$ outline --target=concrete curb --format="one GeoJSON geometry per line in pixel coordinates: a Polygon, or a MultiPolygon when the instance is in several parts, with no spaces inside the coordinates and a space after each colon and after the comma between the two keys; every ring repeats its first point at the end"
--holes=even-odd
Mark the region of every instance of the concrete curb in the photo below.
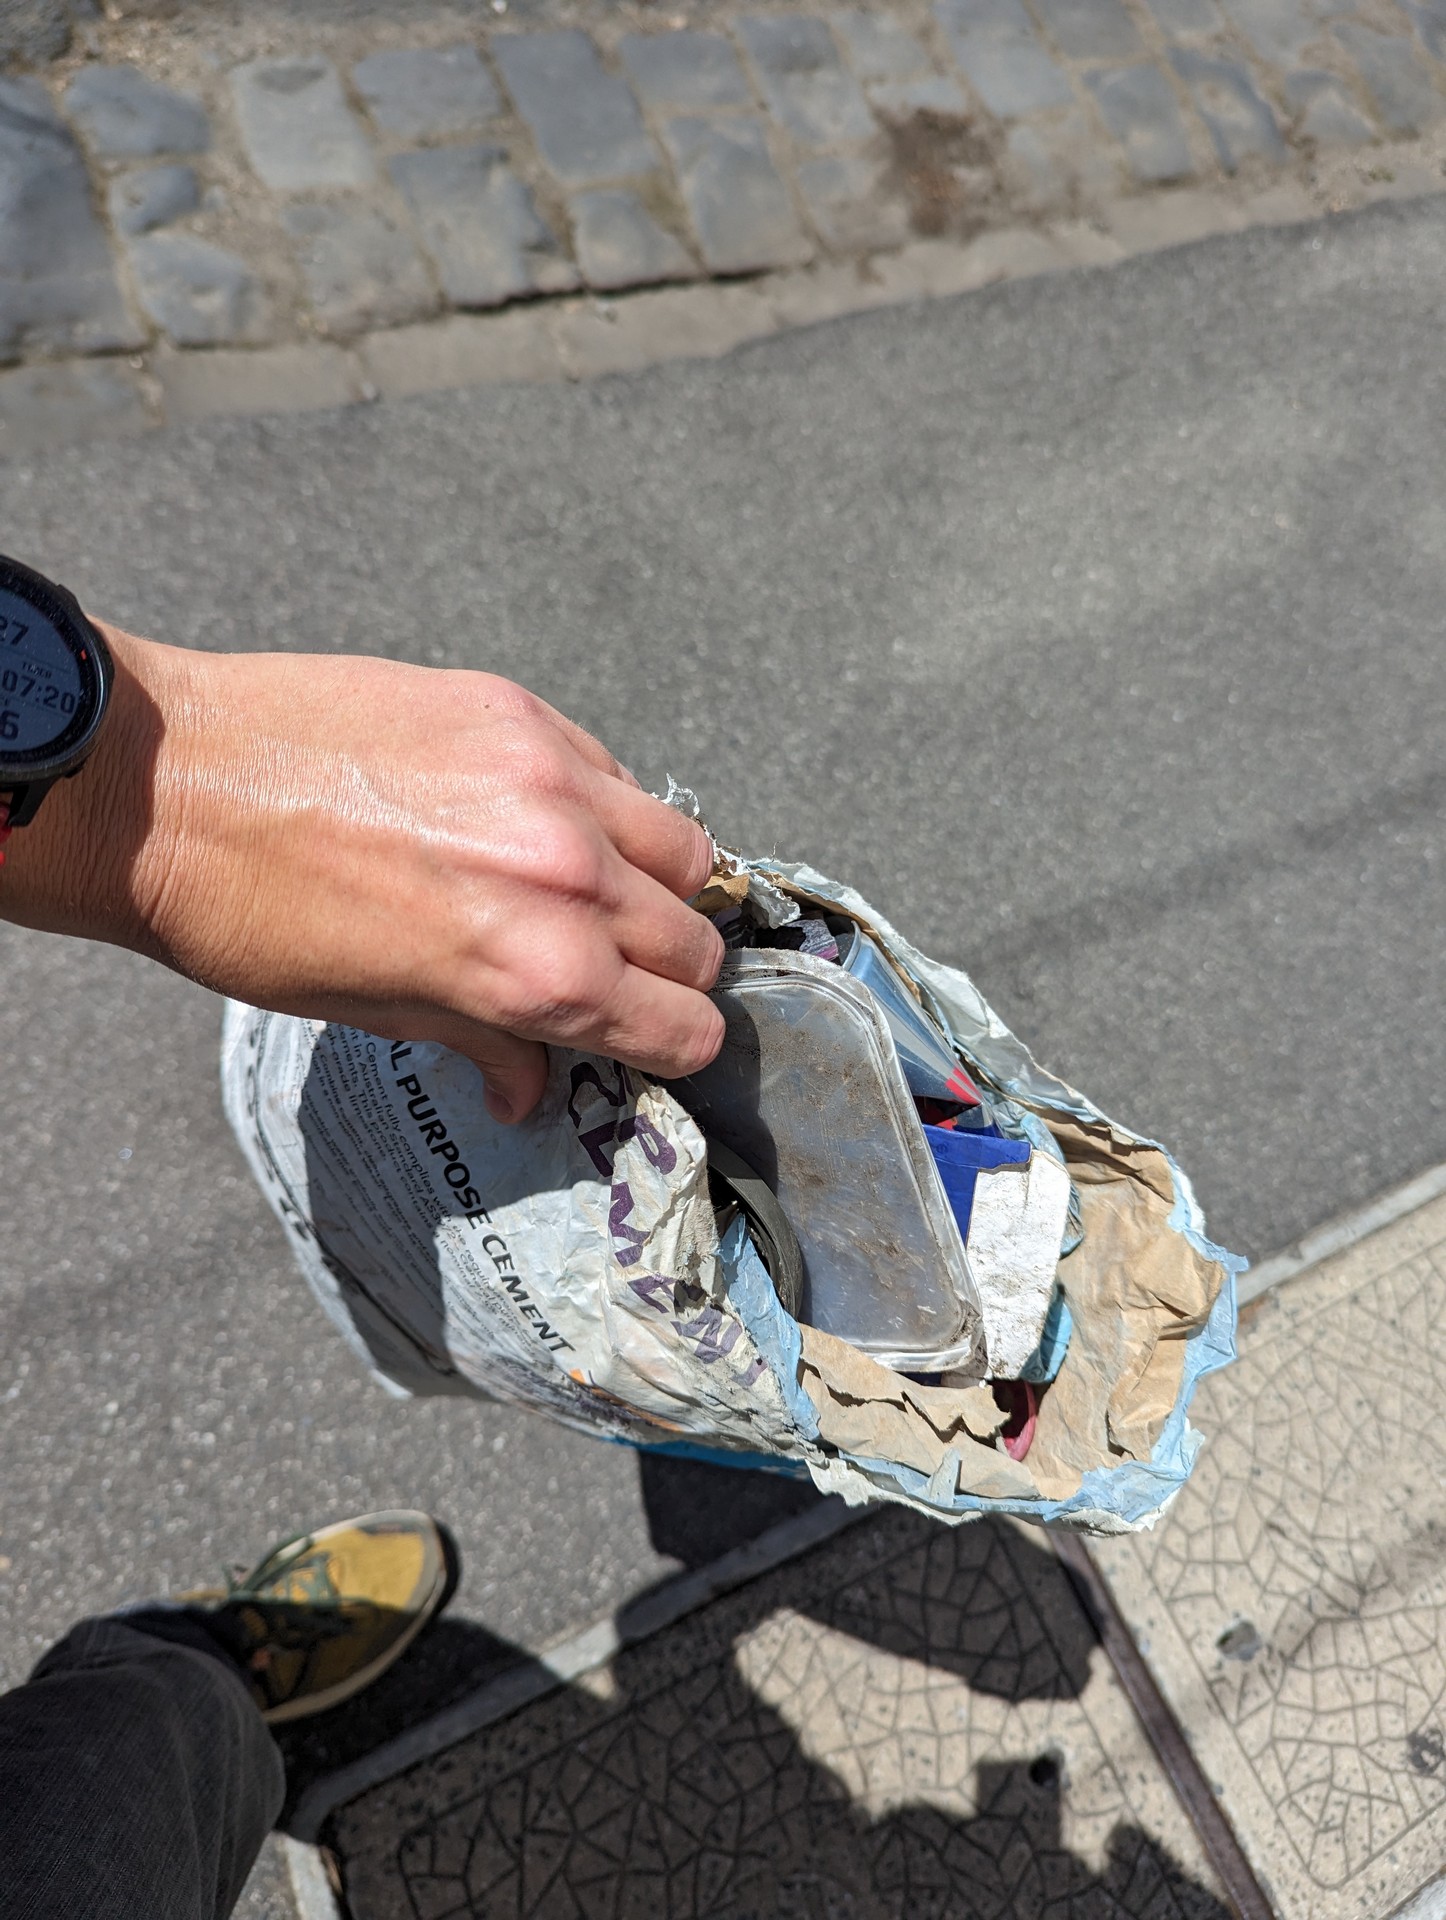
{"type": "Polygon", "coordinates": [[[1242,1279],[1237,1290],[1242,1307],[1394,1223],[1446,1193],[1446,1163],[1427,1170],[1363,1206],[1312,1230],[1291,1246],[1252,1268],[1242,1279]]]}
{"type": "MultiPolygon", "coordinates": [[[[349,346],[318,342],[187,351],[161,346],[143,354],[33,363],[0,373],[0,460],[104,437],[129,436],[215,417],[287,414],[480,385],[589,380],[679,360],[717,358],[750,341],[880,308],[954,296],[1042,274],[1112,266],[1144,254],[1259,227],[1318,226],[1310,245],[1325,245],[1339,214],[1326,213],[1302,186],[1285,180],[1259,192],[1192,188],[1118,201],[1099,221],[1064,221],[989,230],[966,244],[924,239],[889,253],[730,280],[657,288],[605,299],[587,295],[515,305],[490,314],[461,314],[374,333],[349,346]]],[[[1446,194],[1446,179],[1418,168],[1377,182],[1365,204],[1446,194]]]]}
{"type": "Polygon", "coordinates": [[[1446,1920],[1446,1875],[1417,1892],[1405,1905],[1395,1910],[1388,1920],[1446,1920]]]}
{"type": "MultiPolygon", "coordinates": [[[[874,1508],[849,1508],[833,1498],[774,1527],[709,1564],[675,1578],[628,1607],[557,1644],[524,1665],[515,1667],[353,1762],[316,1781],[303,1793],[287,1825],[292,1843],[315,1842],[328,1816],[340,1805],[609,1662],[623,1647],[644,1641],[717,1598],[800,1556],[872,1513],[874,1508]]],[[[325,1909],[313,1909],[320,1920],[325,1909]]]]}
{"type": "Polygon", "coordinates": [[[298,1920],[344,1920],[342,1907],[333,1889],[318,1848],[282,1834],[280,1842],[287,1869],[298,1920]]]}

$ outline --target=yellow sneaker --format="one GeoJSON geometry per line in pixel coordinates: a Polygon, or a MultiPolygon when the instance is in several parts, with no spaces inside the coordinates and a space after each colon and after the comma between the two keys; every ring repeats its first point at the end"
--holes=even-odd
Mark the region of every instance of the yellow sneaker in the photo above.
{"type": "Polygon", "coordinates": [[[341,1704],[387,1671],[452,1596],[459,1569],[455,1546],[437,1523],[424,1513],[406,1510],[370,1514],[281,1542],[247,1574],[226,1588],[180,1595],[183,1602],[208,1612],[208,1627],[245,1672],[262,1716],[272,1724],[303,1718],[341,1704]]]}

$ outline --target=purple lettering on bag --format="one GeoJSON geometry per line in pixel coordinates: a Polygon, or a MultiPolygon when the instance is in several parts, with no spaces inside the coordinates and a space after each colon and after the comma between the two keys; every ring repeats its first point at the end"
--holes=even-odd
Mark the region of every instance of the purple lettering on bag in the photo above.
{"type": "Polygon", "coordinates": [[[649,1274],[630,1279],[629,1288],[647,1304],[666,1314],[672,1311],[674,1287],[671,1281],[659,1275],[649,1274]]]}

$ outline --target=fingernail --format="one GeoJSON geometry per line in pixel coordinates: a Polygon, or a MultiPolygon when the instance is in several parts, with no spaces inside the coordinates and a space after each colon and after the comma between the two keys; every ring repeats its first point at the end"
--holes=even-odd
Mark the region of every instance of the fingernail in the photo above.
{"type": "Polygon", "coordinates": [[[484,1102],[490,1116],[500,1124],[509,1124],[513,1117],[513,1108],[511,1103],[499,1092],[490,1087],[484,1087],[484,1102]]]}

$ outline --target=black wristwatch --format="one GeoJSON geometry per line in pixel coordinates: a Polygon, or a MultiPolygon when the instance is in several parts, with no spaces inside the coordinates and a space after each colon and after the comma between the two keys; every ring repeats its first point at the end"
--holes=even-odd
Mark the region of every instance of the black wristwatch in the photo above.
{"type": "Polygon", "coordinates": [[[69,591],[18,562],[0,555],[0,804],[8,797],[8,826],[25,826],[54,781],[78,773],[94,746],[105,717],[113,676],[112,661],[103,640],[69,591]]]}

